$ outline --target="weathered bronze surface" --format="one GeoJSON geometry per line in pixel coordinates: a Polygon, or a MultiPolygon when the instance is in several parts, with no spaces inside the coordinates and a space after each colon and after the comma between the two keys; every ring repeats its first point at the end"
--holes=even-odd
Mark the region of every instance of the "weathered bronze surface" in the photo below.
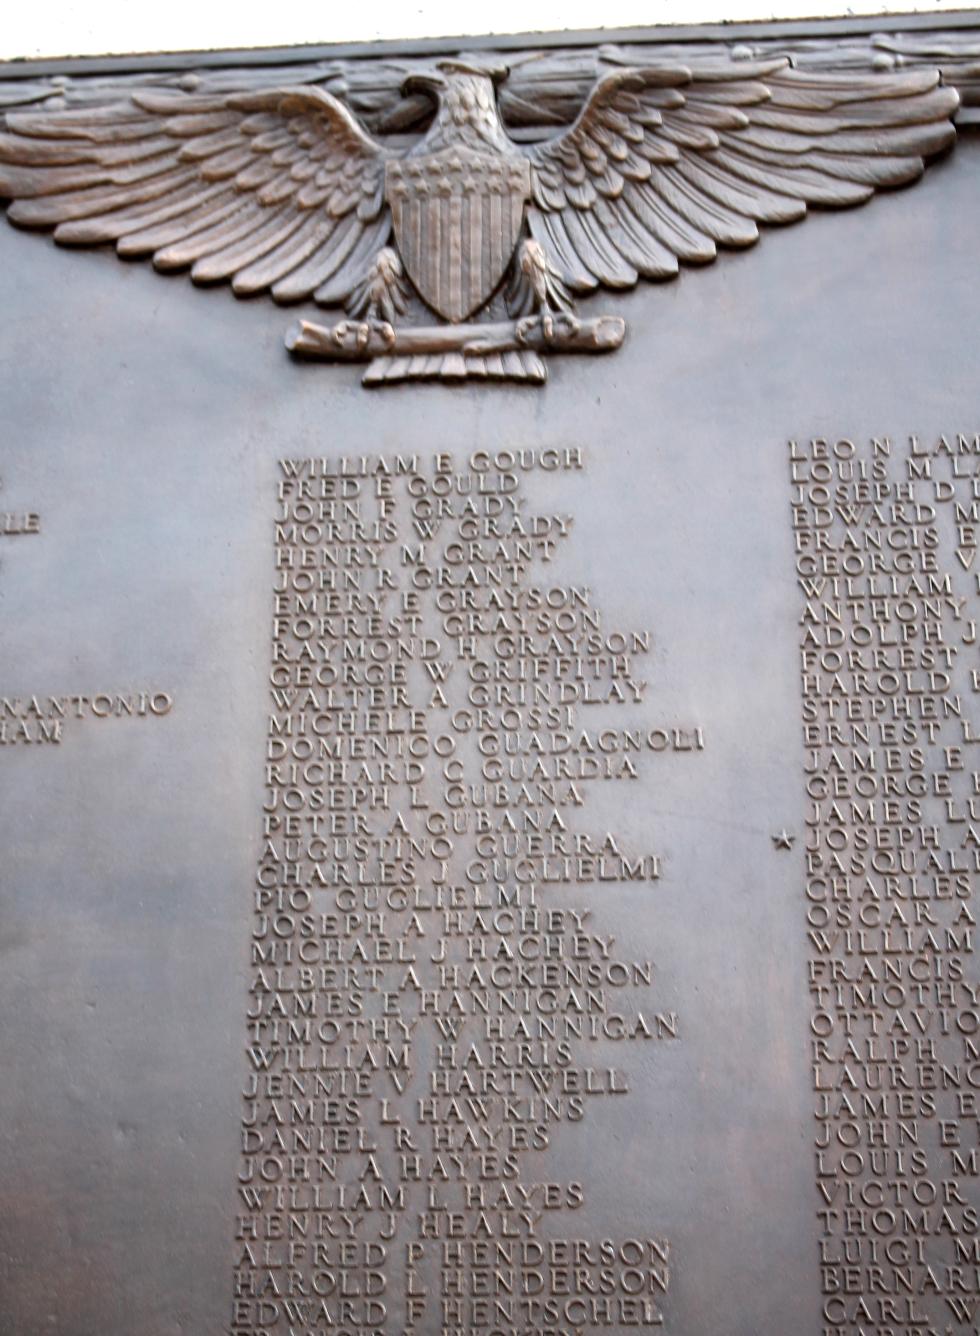
{"type": "Polygon", "coordinates": [[[743,248],[759,240],[759,225],[798,222],[811,206],[843,208],[867,202],[876,189],[905,185],[921,176],[925,160],[951,147],[958,94],[937,69],[810,72],[783,55],[757,60],[746,49],[681,64],[654,47],[640,57],[612,48],[601,51],[597,76],[570,125],[556,130],[550,71],[531,66],[523,94],[532,137],[516,142],[502,122],[496,87],[510,77],[509,66],[459,57],[430,62],[395,80],[403,97],[427,93],[426,116],[412,105],[384,121],[403,132],[372,137],[344,102],[322,84],[265,86],[266,78],[242,70],[240,92],[167,91],[87,88],[63,109],[8,112],[0,149],[0,189],[14,200],[7,216],[20,226],[50,228],[65,246],[114,242],[121,257],[150,257],[159,271],[185,270],[201,285],[229,279],[238,296],[268,292],[281,303],[311,299],[324,307],[344,304],[352,317],[329,329],[304,322],[286,338],[291,351],[316,357],[369,360],[366,385],[420,378],[546,380],[538,351],[609,351],[622,343],[622,321],[577,319],[571,295],[674,278],[681,264],[709,264],[723,247],[743,248]],[[450,327],[395,330],[414,290],[423,306],[450,327]],[[513,322],[481,331],[463,323],[491,304],[509,274],[501,301],[513,322]]]}
{"type": "Polygon", "coordinates": [[[3,177],[12,219],[85,244],[76,254],[17,227],[0,227],[4,436],[0,506],[3,1035],[0,1330],[6,1333],[461,1336],[641,1331],[748,1336],[969,1336],[980,1325],[980,996],[975,937],[979,838],[980,419],[974,341],[980,154],[972,128],[980,22],[966,15],[954,32],[924,22],[873,37],[858,25],[467,49],[24,67],[0,70],[3,177]],[[692,201],[684,250],[653,229],[668,271],[821,204],[851,204],[930,167],[913,189],[767,234],[763,245],[651,290],[652,250],[618,208],[678,231],[667,197],[692,201]],[[283,354],[281,311],[120,260],[99,243],[205,279],[299,300],[293,351],[369,362],[366,395],[354,370],[283,354]],[[721,164],[740,151],[710,135],[741,136],[762,172],[735,207],[721,164]],[[616,356],[549,360],[542,355],[593,344],[616,356]],[[348,313],[328,329],[312,304],[328,295],[348,313]],[[650,176],[614,175],[640,149],[650,176]]]}

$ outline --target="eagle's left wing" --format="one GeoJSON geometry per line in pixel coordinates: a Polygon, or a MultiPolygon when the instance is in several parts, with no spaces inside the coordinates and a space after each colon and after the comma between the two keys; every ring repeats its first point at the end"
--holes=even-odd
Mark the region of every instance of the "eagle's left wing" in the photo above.
{"type": "Polygon", "coordinates": [[[759,239],[758,223],[781,224],[804,218],[809,205],[837,208],[864,203],[877,189],[908,184],[922,173],[925,159],[948,147],[956,135],[950,119],[960,100],[955,90],[939,86],[939,72],[927,70],[894,74],[827,75],[796,71],[784,58],[753,62],[723,61],[693,71],[683,66],[639,67],[605,75],[597,83],[577,119],[567,131],[528,150],[532,165],[531,232],[575,291],[598,287],[631,288],[640,276],[660,280],[677,274],[679,262],[704,263],[715,259],[718,246],[747,246],[759,239]]]}
{"type": "Polygon", "coordinates": [[[191,95],[142,89],[112,103],[63,111],[16,112],[6,116],[7,133],[0,135],[0,195],[12,199],[7,216],[18,226],[53,229],[56,241],[71,246],[113,242],[121,256],[150,257],[159,270],[188,269],[194,282],[211,283],[228,279],[241,296],[267,291],[279,302],[311,297],[325,306],[340,303],[363,277],[366,265],[390,235],[391,219],[384,197],[384,168],[389,153],[363,129],[347,107],[325,90],[310,86],[244,93],[191,95]]]}

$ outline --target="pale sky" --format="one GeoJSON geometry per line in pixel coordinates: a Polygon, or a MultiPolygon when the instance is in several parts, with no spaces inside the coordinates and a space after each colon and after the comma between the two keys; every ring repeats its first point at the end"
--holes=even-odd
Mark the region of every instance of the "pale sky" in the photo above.
{"type": "Polygon", "coordinates": [[[961,0],[910,0],[893,6],[878,0],[742,0],[497,0],[462,3],[458,0],[378,1],[369,4],[343,3],[339,0],[282,0],[277,4],[198,0],[170,0],[165,4],[145,4],[138,0],[48,0],[42,6],[8,0],[0,27],[0,58],[292,45],[399,38],[654,25],[838,15],[871,15],[889,12],[951,13],[965,8],[961,0]]]}

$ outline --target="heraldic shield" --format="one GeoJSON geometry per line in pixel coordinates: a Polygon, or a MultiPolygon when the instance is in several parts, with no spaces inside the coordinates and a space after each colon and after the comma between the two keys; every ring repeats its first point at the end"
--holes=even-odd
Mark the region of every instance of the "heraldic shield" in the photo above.
{"type": "Polygon", "coordinates": [[[391,208],[394,233],[404,266],[422,298],[435,312],[451,323],[465,320],[487,302],[502,279],[518,243],[523,222],[525,204],[530,195],[530,167],[526,158],[482,154],[456,146],[437,154],[386,162],[386,196],[391,208]]]}

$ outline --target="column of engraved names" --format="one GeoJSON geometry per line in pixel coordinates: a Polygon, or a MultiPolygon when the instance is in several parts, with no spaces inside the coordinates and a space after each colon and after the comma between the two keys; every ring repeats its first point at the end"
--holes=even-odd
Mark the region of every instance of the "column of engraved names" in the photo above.
{"type": "Polygon", "coordinates": [[[548,567],[574,527],[570,514],[532,514],[523,487],[530,474],[581,472],[579,451],[477,453],[460,469],[449,455],[282,461],[276,524],[276,576],[263,846],[257,873],[232,1331],[238,1334],[339,1326],[349,1331],[525,1331],[661,1324],[669,1273],[669,1242],[650,1220],[619,1237],[590,1238],[570,1222],[587,1201],[588,1183],[547,1174],[553,1138],[630,1089],[629,1065],[590,1060],[589,1051],[666,1045],[679,1035],[677,1014],[650,1004],[655,968],[602,931],[601,916],[569,892],[579,885],[636,895],[642,913],[661,876],[658,858],[582,821],[594,785],[637,778],[643,765],[703,748],[698,727],[643,723],[646,685],[637,668],[651,647],[649,630],[607,626],[588,589],[549,580],[548,567]]]}
{"type": "Polygon", "coordinates": [[[816,1183],[824,1332],[973,1333],[980,1300],[980,1251],[977,1147],[980,1047],[974,886],[980,866],[980,753],[975,748],[979,659],[976,640],[979,438],[952,435],[926,443],[917,437],[791,441],[792,517],[800,594],[800,658],[807,803],[806,885],[816,1183]]]}

